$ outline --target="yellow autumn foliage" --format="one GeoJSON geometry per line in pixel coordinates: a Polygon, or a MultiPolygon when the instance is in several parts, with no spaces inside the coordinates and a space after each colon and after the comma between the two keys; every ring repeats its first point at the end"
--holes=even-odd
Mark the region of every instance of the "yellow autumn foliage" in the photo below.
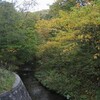
{"type": "Polygon", "coordinates": [[[85,7],[79,8],[73,8],[73,10],[69,12],[60,11],[59,14],[58,18],[54,18],[49,20],[42,20],[38,22],[36,26],[38,33],[38,34],[46,41],[41,43],[38,49],[38,54],[40,58],[41,66],[41,68],[46,75],[42,78],[47,77],[51,77],[46,73],[50,72],[48,71],[52,72],[55,77],[57,74],[57,78],[55,79],[51,76],[54,80],[51,82],[54,82],[53,87],[49,84],[49,80],[46,82],[42,80],[42,82],[46,84],[48,87],[51,86],[52,88],[50,89],[53,89],[67,97],[67,93],[69,93],[72,97],[76,98],[72,100],[95,100],[96,92],[95,87],[99,87],[95,84],[99,83],[99,79],[98,78],[100,74],[100,65],[99,61],[100,57],[100,7],[99,3],[94,5],[90,5],[85,7]]]}

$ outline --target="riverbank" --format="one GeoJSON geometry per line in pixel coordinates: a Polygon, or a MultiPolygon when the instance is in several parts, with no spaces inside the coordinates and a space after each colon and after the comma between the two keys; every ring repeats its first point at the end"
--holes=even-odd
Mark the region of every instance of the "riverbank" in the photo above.
{"type": "Polygon", "coordinates": [[[26,87],[32,99],[33,100],[68,100],[62,96],[58,94],[53,91],[50,90],[46,88],[35,78],[33,73],[30,73],[26,74],[28,73],[24,73],[22,74],[21,72],[20,76],[26,87]]]}

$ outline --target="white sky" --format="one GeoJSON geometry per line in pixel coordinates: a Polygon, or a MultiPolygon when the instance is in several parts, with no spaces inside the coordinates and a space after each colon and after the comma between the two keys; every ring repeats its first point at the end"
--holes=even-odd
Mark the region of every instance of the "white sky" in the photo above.
{"type": "MultiPolygon", "coordinates": [[[[30,9],[30,11],[39,11],[44,9],[49,9],[49,5],[53,4],[55,0],[36,0],[36,1],[38,4],[34,7],[32,9],[30,9]]],[[[15,1],[18,1],[19,4],[22,3],[24,0],[15,0],[15,1]]],[[[9,2],[11,2],[12,0],[4,0],[9,2]]],[[[25,1],[31,1],[31,0],[25,0],[25,1]]],[[[14,1],[14,0],[13,0],[14,1]]]]}
{"type": "Polygon", "coordinates": [[[37,0],[35,1],[39,4],[34,8],[37,12],[37,10],[48,9],[49,9],[49,5],[53,4],[55,0],[37,0]]]}

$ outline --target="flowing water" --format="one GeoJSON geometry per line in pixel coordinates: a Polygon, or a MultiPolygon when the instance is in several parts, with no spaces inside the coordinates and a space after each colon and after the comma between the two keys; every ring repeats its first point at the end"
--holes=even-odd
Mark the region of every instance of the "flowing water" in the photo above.
{"type": "Polygon", "coordinates": [[[22,80],[25,85],[25,86],[27,89],[32,99],[33,100],[67,100],[67,99],[60,95],[55,93],[55,92],[49,90],[43,86],[38,82],[38,79],[37,81],[32,73],[34,72],[27,72],[29,73],[25,72],[27,73],[23,72],[25,73],[21,72],[19,74],[22,79],[22,80]]]}

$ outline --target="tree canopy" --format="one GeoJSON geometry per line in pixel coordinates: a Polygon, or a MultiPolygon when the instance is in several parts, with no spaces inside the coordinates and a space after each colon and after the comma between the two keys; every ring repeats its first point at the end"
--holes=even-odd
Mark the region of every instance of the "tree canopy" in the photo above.
{"type": "Polygon", "coordinates": [[[17,11],[13,3],[6,2],[4,1],[0,1],[0,66],[3,67],[15,69],[15,66],[21,66],[27,63],[34,63],[34,58],[36,58],[37,66],[35,72],[35,76],[44,86],[61,94],[67,98],[70,97],[70,100],[98,100],[100,99],[98,95],[100,92],[100,61],[99,63],[100,57],[100,0],[57,0],[54,4],[50,6],[50,10],[46,10],[33,13],[26,11],[17,11]]]}
{"type": "Polygon", "coordinates": [[[5,2],[1,2],[0,5],[0,62],[1,66],[6,66],[17,65],[17,66],[24,63],[29,61],[32,60],[35,55],[35,48],[36,40],[36,36],[34,28],[35,22],[37,20],[35,16],[36,15],[31,14],[31,13],[26,16],[25,12],[23,15],[21,12],[17,12],[12,3],[5,2]]]}
{"type": "Polygon", "coordinates": [[[100,14],[100,2],[97,3],[93,5],[90,5],[78,8],[77,7],[72,9],[72,11],[68,12],[64,11],[60,11],[59,14],[58,18],[54,18],[49,20],[42,20],[38,21],[37,25],[36,25],[38,33],[43,40],[42,44],[38,47],[38,51],[37,56],[40,58],[39,63],[41,67],[37,70],[36,76],[44,85],[62,94],[67,98],[69,94],[72,99],[73,100],[96,100],[96,91],[98,90],[100,81],[99,76],[100,78],[100,69],[99,64],[100,52],[100,18],[99,20],[100,14]]]}

